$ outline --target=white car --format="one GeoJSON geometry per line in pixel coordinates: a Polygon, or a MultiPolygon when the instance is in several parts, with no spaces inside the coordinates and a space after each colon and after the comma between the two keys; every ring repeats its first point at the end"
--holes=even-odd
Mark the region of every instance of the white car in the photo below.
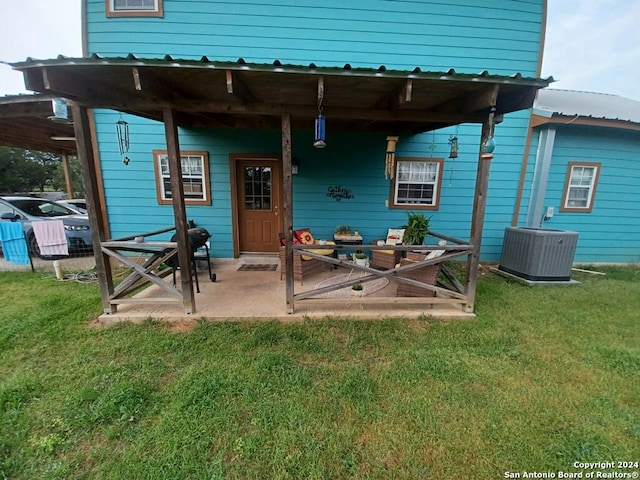
{"type": "Polygon", "coordinates": [[[85,199],[69,199],[67,200],[60,200],[56,202],[65,206],[77,212],[77,213],[87,215],[87,207],[85,199]]]}

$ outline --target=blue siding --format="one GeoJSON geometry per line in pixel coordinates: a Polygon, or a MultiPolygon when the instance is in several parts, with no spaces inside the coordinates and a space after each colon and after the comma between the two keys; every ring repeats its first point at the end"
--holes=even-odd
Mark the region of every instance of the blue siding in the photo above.
{"type": "MultiPolygon", "coordinates": [[[[579,231],[575,262],[623,263],[640,261],[640,177],[639,159],[640,155],[640,133],[606,128],[571,126],[557,126],[550,173],[545,200],[545,206],[554,206],[555,216],[544,223],[544,227],[579,231]],[[563,191],[566,180],[568,162],[601,162],[601,170],[591,213],[578,213],[560,212],[563,191]]],[[[527,172],[527,181],[530,186],[533,168],[533,160],[527,172]]],[[[521,222],[525,219],[527,205],[523,204],[521,222]]],[[[529,190],[523,194],[526,201],[529,197],[529,190]]]]}
{"type": "MultiPolygon", "coordinates": [[[[309,0],[227,1],[164,0],[164,18],[105,18],[105,0],[87,0],[87,52],[108,56],[123,56],[130,53],[143,57],[201,58],[234,61],[241,57],[249,62],[270,63],[276,58],[284,63],[326,66],[376,67],[381,64],[391,69],[449,70],[472,73],[487,70],[495,74],[535,76],[541,37],[543,0],[496,0],[481,6],[474,0],[411,1],[407,0],[366,0],[313,2],[309,0]]],[[[337,224],[348,224],[360,230],[367,241],[386,235],[386,229],[406,222],[406,210],[389,209],[384,202],[390,199],[390,181],[384,178],[385,136],[332,132],[328,119],[328,148],[319,151],[311,147],[311,132],[293,132],[293,154],[301,159],[300,175],[294,177],[294,226],[310,226],[318,237],[329,237],[337,224]],[[327,187],[338,185],[350,189],[356,198],[338,202],[327,196],[327,187]]],[[[111,232],[114,238],[173,224],[172,206],[157,204],[152,149],[166,149],[162,124],[126,115],[131,131],[130,165],[125,166],[117,149],[114,126],[119,114],[107,111],[97,111],[96,123],[111,232]]],[[[464,239],[469,239],[479,144],[480,125],[463,125],[457,128],[399,139],[397,156],[445,158],[440,208],[431,214],[433,230],[464,239]],[[448,137],[454,133],[461,139],[458,159],[448,159],[448,137]]],[[[215,235],[214,256],[229,257],[233,253],[229,152],[281,154],[280,131],[214,130],[180,130],[180,149],[209,151],[212,206],[187,206],[187,215],[215,235]]],[[[510,225],[526,134],[528,111],[508,115],[496,128],[497,149],[492,168],[481,259],[498,260],[505,226],[510,225]]]]}
{"type": "MultiPolygon", "coordinates": [[[[384,236],[387,228],[403,225],[406,221],[406,210],[389,209],[385,203],[391,196],[391,181],[384,178],[385,135],[338,133],[328,133],[328,147],[321,150],[312,147],[312,133],[295,131],[292,140],[293,154],[300,159],[300,174],[294,177],[294,226],[299,227],[308,226],[320,237],[330,238],[336,225],[347,224],[360,230],[367,240],[384,236]],[[350,189],[355,198],[337,201],[327,195],[328,187],[338,186],[350,189]]],[[[164,131],[158,123],[127,115],[123,116],[130,125],[131,145],[129,165],[124,165],[117,148],[114,124],[119,117],[117,113],[100,111],[95,114],[112,238],[156,229],[173,223],[172,206],[157,204],[152,149],[165,149],[164,131]]],[[[439,210],[430,211],[432,230],[469,240],[477,161],[480,126],[465,125],[455,129],[411,137],[402,137],[398,145],[397,157],[424,157],[445,158],[439,210]],[[448,137],[455,132],[460,141],[459,158],[449,159],[448,137]]],[[[187,215],[212,233],[216,241],[215,256],[230,257],[233,251],[232,236],[229,152],[280,156],[281,140],[279,131],[180,129],[180,145],[182,150],[203,150],[209,152],[212,206],[187,206],[187,215]]],[[[517,185],[522,148],[522,141],[517,134],[501,136],[507,129],[501,125],[496,131],[500,152],[493,161],[486,220],[486,234],[483,243],[483,258],[498,258],[502,241],[502,231],[510,222],[517,185]]]]}
{"type": "Polygon", "coordinates": [[[263,2],[251,1],[164,1],[164,18],[106,18],[104,0],[87,0],[89,29],[87,35],[89,53],[113,56],[133,53],[142,57],[158,57],[170,54],[179,58],[199,58],[204,55],[213,59],[234,61],[241,56],[248,62],[269,63],[277,58],[284,63],[329,65],[376,66],[382,64],[394,69],[411,69],[417,65],[426,70],[445,70],[452,68],[464,72],[477,72],[486,69],[496,74],[512,74],[519,71],[526,75],[535,75],[541,31],[542,1],[493,0],[489,5],[480,5],[473,0],[424,1],[379,0],[327,1],[321,3],[301,0],[263,2]]]}

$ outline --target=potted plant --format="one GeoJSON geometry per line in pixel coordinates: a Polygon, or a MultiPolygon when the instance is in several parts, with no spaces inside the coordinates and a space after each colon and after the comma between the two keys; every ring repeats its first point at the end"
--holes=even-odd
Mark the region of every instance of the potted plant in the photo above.
{"type": "Polygon", "coordinates": [[[368,260],[369,260],[366,254],[362,253],[355,253],[354,256],[354,261],[357,265],[366,266],[368,265],[368,260]]]}
{"type": "Polygon", "coordinates": [[[335,234],[338,235],[345,235],[347,236],[351,234],[351,227],[348,225],[340,225],[335,228],[335,234]]]}
{"type": "Polygon", "coordinates": [[[358,283],[356,284],[354,284],[351,288],[351,295],[360,297],[363,296],[363,288],[362,284],[358,283]]]}
{"type": "Polygon", "coordinates": [[[408,245],[422,245],[429,231],[430,217],[428,218],[421,212],[407,212],[408,220],[404,234],[404,243],[408,245]]]}

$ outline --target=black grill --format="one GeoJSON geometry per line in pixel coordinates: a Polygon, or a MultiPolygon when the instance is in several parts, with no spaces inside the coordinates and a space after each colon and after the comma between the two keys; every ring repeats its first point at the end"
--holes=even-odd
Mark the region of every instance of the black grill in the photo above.
{"type": "MultiPolygon", "coordinates": [[[[205,228],[201,227],[189,228],[187,234],[188,232],[189,243],[191,247],[192,251],[204,246],[211,236],[209,232],[205,228]]],[[[177,234],[174,234],[171,239],[171,241],[177,241],[177,234]]]]}
{"type": "MultiPolygon", "coordinates": [[[[211,237],[210,233],[205,228],[199,227],[196,227],[188,229],[188,239],[191,249],[192,254],[191,259],[193,263],[193,269],[195,277],[197,292],[200,292],[197,272],[196,257],[196,250],[206,245],[206,243],[211,237]]],[[[216,282],[216,275],[211,272],[211,268],[209,260],[209,250],[206,246],[206,253],[201,253],[204,257],[202,260],[206,262],[209,277],[212,282],[216,282]]],[[[175,283],[175,271],[179,266],[178,256],[174,255],[165,262],[165,263],[174,270],[174,285],[175,283]]],[[[171,237],[170,241],[175,242],[177,241],[177,233],[171,237]]],[[[174,249],[164,249],[163,254],[171,252],[174,249]]],[[[201,260],[200,255],[199,254],[197,260],[201,260]]]]}
{"type": "MultiPolygon", "coordinates": [[[[199,248],[204,246],[211,236],[209,232],[205,228],[201,227],[197,227],[188,229],[188,238],[192,253],[193,253],[199,248]]],[[[178,268],[178,257],[179,256],[175,255],[165,262],[167,265],[173,268],[178,268]]],[[[177,233],[171,237],[170,241],[175,242],[177,241],[177,233]]],[[[163,253],[167,253],[172,249],[166,249],[163,253]]]]}

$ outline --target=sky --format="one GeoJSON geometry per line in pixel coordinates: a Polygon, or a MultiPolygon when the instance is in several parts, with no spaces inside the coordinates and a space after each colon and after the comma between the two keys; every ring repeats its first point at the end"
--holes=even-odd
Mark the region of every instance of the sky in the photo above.
{"type": "MultiPolygon", "coordinates": [[[[548,10],[545,48],[541,77],[553,76],[556,81],[550,88],[586,91],[613,94],[640,101],[640,83],[637,72],[640,64],[640,0],[548,0],[548,10]]],[[[55,0],[56,7],[52,8],[51,0],[22,0],[18,2],[0,0],[0,61],[10,62],[23,61],[28,57],[41,59],[54,58],[61,54],[72,57],[82,57],[80,0],[55,0]]],[[[7,66],[0,63],[0,95],[27,93],[21,73],[13,71],[7,66]]]]}

